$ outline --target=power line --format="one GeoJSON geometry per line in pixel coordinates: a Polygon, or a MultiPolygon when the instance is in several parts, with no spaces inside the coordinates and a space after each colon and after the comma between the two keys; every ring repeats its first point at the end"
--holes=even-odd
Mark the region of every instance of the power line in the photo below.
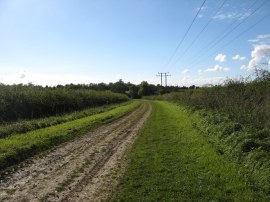
{"type": "Polygon", "coordinates": [[[178,44],[172,55],[170,57],[168,61],[165,65],[164,67],[167,67],[170,63],[174,57],[178,50],[182,44],[187,35],[198,16],[206,1],[207,0],[204,0],[196,14],[188,28],[185,33],[182,39],[181,40],[178,44]]]}
{"type": "MultiPolygon", "coordinates": [[[[185,50],[183,53],[184,54],[181,54],[172,66],[173,66],[185,55],[197,40],[206,29],[211,22],[213,21],[213,17],[205,24],[205,25],[201,31],[199,32],[195,38],[185,50]]],[[[223,7],[227,1],[228,0],[224,0],[220,6],[214,14],[213,16],[215,16],[218,14],[223,7]]]]}
{"type": "MultiPolygon", "coordinates": [[[[198,61],[207,53],[217,45],[220,43],[227,37],[236,29],[242,24],[246,21],[255,13],[261,8],[269,1],[267,0],[265,0],[260,6],[255,9],[252,13],[242,20],[242,21],[232,28],[228,30],[223,34],[222,35],[218,35],[218,37],[213,40],[210,44],[208,44],[207,48],[203,50],[199,55],[198,53],[199,57],[196,61],[191,62],[191,66],[192,65],[198,61]]],[[[247,10],[248,10],[254,6],[257,2],[256,0],[247,10]]],[[[244,12],[238,19],[241,19],[245,14],[244,12]]],[[[238,21],[233,22],[228,28],[236,22],[238,21]]]]}
{"type": "Polygon", "coordinates": [[[261,20],[255,21],[257,22],[253,24],[249,27],[243,31],[238,35],[231,40],[226,43],[222,46],[221,46],[216,50],[212,53],[206,57],[196,62],[194,65],[196,65],[202,61],[205,61],[203,60],[207,59],[212,56],[214,52],[218,51],[226,47],[232,43],[234,41],[247,32],[253,28],[268,17],[270,16],[270,13],[267,14],[267,15],[261,18],[259,19],[261,20]]]}
{"type": "MultiPolygon", "coordinates": [[[[207,50],[210,49],[208,48],[217,42],[215,41],[220,41],[220,37],[221,38],[227,34],[227,33],[231,31],[231,29],[230,29],[234,24],[238,22],[236,19],[235,21],[234,21],[228,26],[217,35],[216,38],[209,43],[208,42],[207,46],[202,49],[201,50],[202,54],[203,53],[207,50]]],[[[245,10],[247,11],[253,7],[253,6],[259,1],[255,0],[256,1],[245,10]]],[[[238,20],[240,20],[245,16],[245,12],[243,12],[243,14],[239,16],[238,20]]],[[[245,19],[246,18],[242,19],[245,20],[245,19]]],[[[248,15],[247,17],[249,17],[248,15]]]]}
{"type": "MultiPolygon", "coordinates": [[[[238,21],[236,20],[234,21],[228,26],[219,33],[215,38],[215,39],[211,41],[198,52],[191,57],[193,58],[197,58],[197,60],[195,60],[195,62],[198,61],[198,58],[200,59],[204,54],[205,56],[206,51],[209,50],[209,47],[217,42],[222,36],[226,35],[226,34],[231,27],[238,21]],[[198,57],[197,56],[198,54],[198,57]]],[[[247,9],[245,10],[247,11],[255,5],[258,1],[254,0],[256,1],[247,9]]],[[[246,12],[245,12],[237,19],[241,19],[244,16],[246,12]]],[[[194,61],[194,60],[191,63],[191,65],[194,61]]]]}

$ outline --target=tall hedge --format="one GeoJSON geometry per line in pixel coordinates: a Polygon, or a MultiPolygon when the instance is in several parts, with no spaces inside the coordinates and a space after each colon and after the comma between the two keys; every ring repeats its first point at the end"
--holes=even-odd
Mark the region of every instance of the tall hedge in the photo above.
{"type": "Polygon", "coordinates": [[[65,113],[83,109],[85,108],[98,106],[107,104],[118,103],[129,100],[125,94],[114,93],[110,91],[99,91],[83,89],[56,88],[52,88],[30,85],[8,85],[0,84],[0,122],[14,121],[20,119],[27,119],[38,118],[53,115],[57,115],[65,113]]]}

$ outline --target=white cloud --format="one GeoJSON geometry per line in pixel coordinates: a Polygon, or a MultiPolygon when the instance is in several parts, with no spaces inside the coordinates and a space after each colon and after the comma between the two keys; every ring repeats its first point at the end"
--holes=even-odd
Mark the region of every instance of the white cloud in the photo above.
{"type": "Polygon", "coordinates": [[[214,85],[221,84],[227,79],[223,77],[201,77],[203,76],[196,77],[182,76],[184,77],[177,82],[179,86],[189,86],[194,85],[198,86],[209,85],[214,85]]]}
{"type": "Polygon", "coordinates": [[[200,7],[196,8],[196,12],[198,12],[200,9],[200,12],[198,16],[196,17],[200,18],[203,18],[204,17],[203,13],[205,12],[203,11],[206,11],[208,7],[206,6],[202,6],[204,7],[200,7]]]}
{"type": "Polygon", "coordinates": [[[270,38],[270,34],[265,34],[267,35],[258,35],[257,38],[259,39],[263,39],[270,38]]]}
{"type": "Polygon", "coordinates": [[[222,62],[226,61],[226,55],[222,54],[218,54],[215,58],[216,61],[222,62]]]}
{"type": "Polygon", "coordinates": [[[259,39],[251,39],[247,41],[250,42],[254,43],[259,42],[259,39]]]}
{"type": "Polygon", "coordinates": [[[219,65],[215,65],[213,68],[209,68],[204,71],[207,72],[215,72],[228,71],[231,69],[227,67],[223,67],[219,65]]]}
{"type": "Polygon", "coordinates": [[[187,74],[189,71],[189,69],[184,69],[182,72],[182,74],[187,74]]]}
{"type": "Polygon", "coordinates": [[[264,57],[270,57],[270,45],[264,44],[265,45],[260,45],[254,46],[254,50],[251,53],[252,58],[249,62],[249,63],[246,67],[247,70],[251,70],[256,68],[256,67],[261,61],[264,57]]]}
{"type": "Polygon", "coordinates": [[[262,35],[259,35],[254,39],[247,40],[250,41],[248,42],[260,44],[264,44],[268,42],[270,42],[270,34],[266,34],[262,35]]]}
{"type": "Polygon", "coordinates": [[[243,65],[239,68],[242,69],[246,69],[246,65],[243,65]]]}
{"type": "Polygon", "coordinates": [[[241,56],[238,54],[233,57],[231,58],[234,60],[243,60],[247,59],[243,56],[241,56]]]}
{"type": "Polygon", "coordinates": [[[197,11],[199,11],[201,8],[201,11],[205,10],[209,7],[205,6],[204,6],[200,8],[199,6],[196,10],[197,11]]]}
{"type": "Polygon", "coordinates": [[[230,19],[237,20],[241,20],[249,16],[250,14],[251,16],[251,12],[249,11],[247,11],[242,13],[240,12],[233,12],[223,13],[219,13],[213,17],[213,19],[218,20],[223,20],[230,19]]]}
{"type": "Polygon", "coordinates": [[[200,69],[196,72],[201,73],[202,73],[202,70],[200,69]]]}
{"type": "Polygon", "coordinates": [[[247,65],[243,65],[239,68],[242,70],[250,71],[254,69],[247,68],[249,67],[247,65]]]}

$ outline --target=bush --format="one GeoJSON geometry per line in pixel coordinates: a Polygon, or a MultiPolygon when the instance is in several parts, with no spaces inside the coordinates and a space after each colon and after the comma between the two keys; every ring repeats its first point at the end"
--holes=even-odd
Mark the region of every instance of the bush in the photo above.
{"type": "Polygon", "coordinates": [[[167,100],[177,102],[184,105],[191,107],[195,109],[208,109],[227,114],[230,119],[240,124],[234,129],[235,130],[241,130],[242,125],[247,126],[256,130],[261,130],[266,128],[270,129],[270,91],[269,93],[270,85],[270,77],[260,77],[253,80],[245,79],[231,80],[233,79],[228,80],[222,85],[215,86],[211,87],[205,87],[197,89],[188,89],[182,92],[166,94],[158,98],[160,99],[167,100]]]}

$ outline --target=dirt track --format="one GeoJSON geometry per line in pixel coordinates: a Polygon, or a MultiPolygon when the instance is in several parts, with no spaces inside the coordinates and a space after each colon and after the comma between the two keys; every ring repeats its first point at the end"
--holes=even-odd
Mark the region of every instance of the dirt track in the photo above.
{"type": "Polygon", "coordinates": [[[68,143],[62,144],[55,148],[31,159],[15,167],[2,172],[0,184],[0,201],[102,201],[108,199],[113,193],[115,188],[125,169],[127,162],[125,155],[127,150],[133,142],[137,133],[151,112],[151,108],[150,104],[143,103],[140,108],[116,121],[110,124],[101,127],[68,143]]]}

